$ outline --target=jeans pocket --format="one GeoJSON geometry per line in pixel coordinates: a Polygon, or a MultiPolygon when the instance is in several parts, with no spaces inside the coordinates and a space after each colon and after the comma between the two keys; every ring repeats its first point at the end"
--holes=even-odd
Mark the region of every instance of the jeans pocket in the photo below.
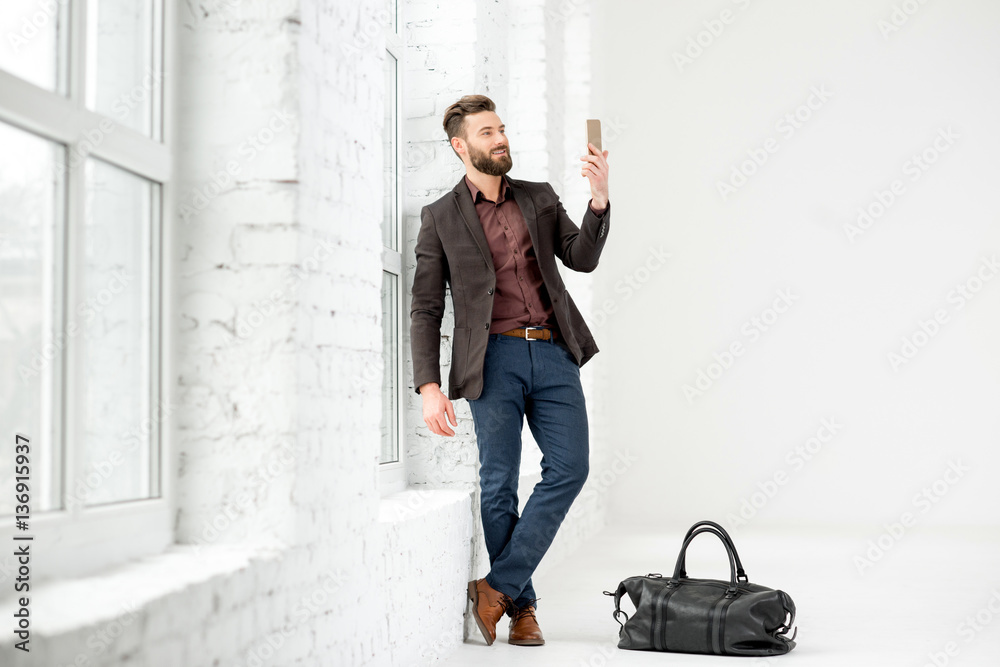
{"type": "Polygon", "coordinates": [[[562,351],[567,358],[576,366],[576,359],[572,352],[569,348],[563,345],[556,344],[562,351]]]}

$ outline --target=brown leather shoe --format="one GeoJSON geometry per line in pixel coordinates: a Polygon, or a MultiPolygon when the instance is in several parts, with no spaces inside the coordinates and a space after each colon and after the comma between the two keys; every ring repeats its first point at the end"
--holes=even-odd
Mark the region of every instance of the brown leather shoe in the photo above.
{"type": "Polygon", "coordinates": [[[535,607],[530,605],[516,610],[510,624],[508,643],[516,645],[529,646],[537,646],[545,643],[534,613],[535,607]]]}
{"type": "Polygon", "coordinates": [[[468,596],[473,604],[472,612],[478,626],[484,637],[488,646],[494,642],[496,635],[496,625],[500,618],[509,610],[514,610],[513,600],[507,595],[492,588],[483,578],[469,582],[468,587],[468,596]]]}

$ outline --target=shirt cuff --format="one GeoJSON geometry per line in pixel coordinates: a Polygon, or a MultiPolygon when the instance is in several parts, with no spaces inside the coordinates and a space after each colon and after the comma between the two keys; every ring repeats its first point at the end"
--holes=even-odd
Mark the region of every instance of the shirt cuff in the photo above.
{"type": "Polygon", "coordinates": [[[591,198],[588,204],[589,210],[595,215],[600,218],[605,214],[610,206],[610,200],[607,205],[602,209],[596,210],[592,205],[594,200],[591,198]]]}

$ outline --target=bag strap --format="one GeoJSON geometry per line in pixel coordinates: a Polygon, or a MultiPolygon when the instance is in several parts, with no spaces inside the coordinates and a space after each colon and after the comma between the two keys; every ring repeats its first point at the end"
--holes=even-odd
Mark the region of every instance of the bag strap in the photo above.
{"type": "Polygon", "coordinates": [[[737,575],[737,567],[734,552],[730,541],[726,540],[724,534],[712,527],[706,526],[698,528],[692,532],[685,540],[680,551],[675,567],[674,573],[667,585],[672,587],[678,585],[681,578],[686,578],[686,574],[681,574],[685,560],[686,552],[687,548],[694,538],[703,533],[710,533],[716,535],[723,543],[726,549],[730,566],[730,585],[725,597],[733,597],[738,592],[737,575]]]}
{"type": "Polygon", "coordinates": [[[796,610],[794,602],[788,594],[783,591],[778,591],[781,598],[783,608],[786,613],[787,623],[783,622],[775,631],[775,636],[787,643],[790,651],[795,645],[795,638],[797,634],[797,625],[794,629],[791,637],[786,636],[789,630],[792,630],[795,622],[796,610]]]}
{"type": "MultiPolygon", "coordinates": [[[[735,559],[737,580],[743,583],[748,583],[748,578],[743,567],[734,543],[728,532],[719,524],[708,520],[704,520],[696,523],[690,528],[684,538],[686,542],[700,526],[708,526],[721,533],[720,537],[727,545],[735,559]]],[[[681,564],[680,577],[686,577],[685,562],[682,560],[681,564]]]]}
{"type": "Polygon", "coordinates": [[[624,615],[627,623],[629,618],[628,614],[620,609],[620,600],[626,592],[625,584],[622,581],[614,594],[608,591],[603,591],[603,595],[614,596],[615,610],[613,613],[613,618],[620,624],[622,631],[624,628],[624,624],[618,619],[619,615],[624,615]]]}

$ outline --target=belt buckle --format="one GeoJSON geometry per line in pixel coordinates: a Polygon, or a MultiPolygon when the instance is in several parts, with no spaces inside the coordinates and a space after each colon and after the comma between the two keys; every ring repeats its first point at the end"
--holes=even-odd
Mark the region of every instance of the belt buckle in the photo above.
{"type": "Polygon", "coordinates": [[[524,327],[525,331],[525,339],[530,341],[531,340],[541,340],[536,338],[535,339],[531,338],[528,337],[528,330],[531,329],[543,329],[546,327],[538,326],[531,326],[529,327],[524,327]]]}

